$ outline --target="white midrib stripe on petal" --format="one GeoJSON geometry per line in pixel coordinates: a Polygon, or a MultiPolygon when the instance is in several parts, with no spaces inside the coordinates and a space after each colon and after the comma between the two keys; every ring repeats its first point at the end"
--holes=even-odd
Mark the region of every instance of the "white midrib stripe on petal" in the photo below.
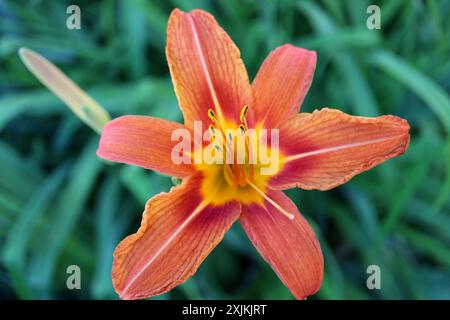
{"type": "Polygon", "coordinates": [[[142,274],[146,270],[150,267],[150,266],[164,251],[175,239],[180,233],[182,231],[189,225],[208,204],[206,201],[202,201],[194,210],[190,215],[171,235],[160,247],[156,253],[147,261],[143,268],[140,269],[138,273],[136,273],[133,277],[128,283],[119,296],[125,296],[130,287],[131,287],[142,274]]]}
{"type": "Polygon", "coordinates": [[[208,69],[203,51],[201,47],[200,41],[196,27],[192,17],[189,15],[187,15],[193,33],[195,46],[197,50],[200,59],[200,63],[203,71],[205,75],[208,86],[211,93],[214,105],[219,118],[219,120],[223,120],[223,115],[220,104],[217,97],[214,86],[212,82],[211,76],[208,69]]]}
{"type": "Polygon", "coordinates": [[[289,156],[283,159],[284,163],[297,160],[311,156],[328,153],[334,152],[342,150],[347,149],[363,146],[377,143],[391,140],[398,139],[404,135],[398,135],[391,137],[387,138],[383,138],[368,140],[354,143],[350,143],[321,149],[313,151],[301,153],[289,156]]]}

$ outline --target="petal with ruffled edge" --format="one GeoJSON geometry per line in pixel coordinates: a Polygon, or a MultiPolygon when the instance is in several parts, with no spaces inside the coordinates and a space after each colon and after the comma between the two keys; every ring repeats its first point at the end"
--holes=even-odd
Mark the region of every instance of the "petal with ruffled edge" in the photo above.
{"type": "Polygon", "coordinates": [[[337,110],[325,108],[319,111],[315,111],[311,114],[303,114],[295,115],[279,127],[280,149],[285,156],[283,160],[283,169],[268,182],[272,188],[283,189],[291,188],[296,186],[303,189],[311,189],[328,190],[346,182],[354,176],[375,166],[389,159],[404,153],[409,145],[409,126],[406,120],[390,115],[372,118],[352,116],[337,110]]]}
{"type": "Polygon", "coordinates": [[[136,233],[125,238],[117,247],[114,254],[114,260],[112,274],[113,284],[116,291],[122,299],[138,299],[161,294],[168,291],[185,281],[195,273],[201,263],[215,246],[221,241],[225,233],[240,215],[240,203],[232,202],[216,207],[205,204],[199,192],[201,180],[201,175],[196,175],[184,180],[182,184],[174,188],[168,193],[162,193],[149,200],[144,211],[141,226],[136,233]]]}
{"type": "MultiPolygon", "coordinates": [[[[280,47],[271,52],[262,65],[255,78],[252,85],[255,99],[254,108],[255,115],[254,121],[263,123],[263,128],[277,128],[279,124],[291,115],[297,113],[311,85],[316,65],[317,56],[315,51],[311,51],[288,44],[280,47]]],[[[249,116],[253,116],[250,111],[249,116]]]]}
{"type": "Polygon", "coordinates": [[[284,209],[295,215],[294,219],[290,220],[279,212],[275,207],[266,201],[263,206],[256,204],[243,206],[240,220],[248,236],[260,254],[270,265],[279,277],[297,299],[303,299],[315,293],[320,289],[323,277],[323,258],[319,243],[312,229],[306,220],[301,215],[293,202],[281,191],[273,190],[267,194],[274,201],[284,209]]]}
{"type": "Polygon", "coordinates": [[[244,64],[240,57],[239,50],[223,29],[218,24],[212,15],[202,10],[193,10],[189,14],[176,9],[171,13],[168,24],[166,54],[177,97],[184,116],[185,126],[192,128],[194,120],[200,120],[204,123],[210,123],[207,113],[210,107],[219,118],[224,117],[231,121],[239,121],[240,112],[243,106],[252,103],[252,92],[244,64]]]}
{"type": "MultiPolygon", "coordinates": [[[[172,133],[178,129],[183,129],[187,131],[183,125],[173,122],[157,118],[142,116],[124,116],[115,119],[107,123],[103,130],[97,152],[98,156],[107,160],[135,165],[160,172],[171,176],[184,177],[191,175],[195,172],[193,165],[189,164],[190,158],[179,164],[172,159],[172,154],[173,148],[181,141],[172,141],[172,133]]],[[[179,157],[182,159],[183,155],[179,157]]]]}

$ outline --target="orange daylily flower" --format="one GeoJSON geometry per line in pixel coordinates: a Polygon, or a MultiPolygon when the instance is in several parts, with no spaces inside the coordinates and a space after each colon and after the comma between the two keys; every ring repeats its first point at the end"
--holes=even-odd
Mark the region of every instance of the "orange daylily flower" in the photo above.
{"type": "MultiPolygon", "coordinates": [[[[281,190],[293,188],[328,190],[349,180],[354,176],[404,152],[409,144],[409,124],[404,120],[394,116],[381,116],[376,118],[354,117],[334,109],[324,109],[310,113],[298,113],[302,102],[311,84],[316,63],[316,52],[288,45],[280,46],[267,57],[251,85],[238,48],[210,14],[200,10],[185,13],[177,9],[171,13],[168,24],[166,53],[175,90],[184,118],[184,125],[157,118],[141,116],[123,116],[111,121],[104,127],[97,154],[105,159],[139,166],[183,179],[182,184],[156,196],[147,202],[139,230],[122,241],[115,250],[112,277],[115,289],[122,299],[144,298],[167,292],[188,279],[217,244],[235,221],[239,219],[246,233],[258,251],[296,298],[302,299],[317,292],[321,286],[324,266],[320,245],[312,229],[293,203],[281,190]],[[277,174],[264,176],[257,172],[260,164],[245,164],[175,164],[170,157],[176,142],[171,140],[173,130],[184,128],[192,130],[196,120],[212,126],[213,130],[222,131],[226,128],[256,128],[279,129],[279,149],[279,160],[277,174]]],[[[248,142],[245,153],[251,149],[248,142]]]]}

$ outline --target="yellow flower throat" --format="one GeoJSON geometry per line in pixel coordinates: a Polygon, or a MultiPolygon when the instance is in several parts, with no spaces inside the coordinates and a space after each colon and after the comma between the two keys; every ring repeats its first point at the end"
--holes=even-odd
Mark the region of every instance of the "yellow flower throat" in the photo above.
{"type": "Polygon", "coordinates": [[[214,205],[220,205],[233,200],[246,204],[256,203],[262,204],[264,199],[271,200],[265,195],[269,178],[274,175],[267,168],[275,168],[275,172],[279,172],[281,168],[281,155],[278,149],[269,147],[260,135],[261,128],[257,125],[255,129],[249,130],[247,120],[248,106],[244,106],[241,112],[239,125],[225,120],[219,121],[212,109],[207,110],[212,123],[209,127],[210,142],[205,149],[207,154],[200,149],[194,152],[203,152],[203,157],[206,161],[195,165],[197,169],[203,173],[204,177],[201,188],[201,193],[205,200],[214,205]],[[209,156],[223,161],[216,162],[208,161],[209,156]],[[261,150],[264,150],[264,157],[261,150]]]}

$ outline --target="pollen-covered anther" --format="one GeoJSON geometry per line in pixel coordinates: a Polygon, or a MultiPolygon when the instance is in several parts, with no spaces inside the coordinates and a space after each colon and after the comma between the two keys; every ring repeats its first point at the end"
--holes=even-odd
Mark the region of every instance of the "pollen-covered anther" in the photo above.
{"type": "Polygon", "coordinates": [[[218,121],[216,116],[213,110],[212,109],[208,109],[208,110],[207,114],[209,118],[210,118],[212,122],[217,123],[218,121]]]}
{"type": "Polygon", "coordinates": [[[249,109],[248,105],[244,105],[242,109],[241,108],[240,117],[240,122],[244,125],[245,129],[248,129],[247,118],[246,120],[249,109]]]}
{"type": "Polygon", "coordinates": [[[244,105],[242,109],[241,108],[240,117],[240,121],[243,122],[246,120],[246,117],[248,113],[248,109],[249,109],[248,105],[244,105]]]}
{"type": "Polygon", "coordinates": [[[212,139],[215,139],[216,137],[215,127],[212,125],[210,125],[209,128],[208,128],[212,139]]]}

